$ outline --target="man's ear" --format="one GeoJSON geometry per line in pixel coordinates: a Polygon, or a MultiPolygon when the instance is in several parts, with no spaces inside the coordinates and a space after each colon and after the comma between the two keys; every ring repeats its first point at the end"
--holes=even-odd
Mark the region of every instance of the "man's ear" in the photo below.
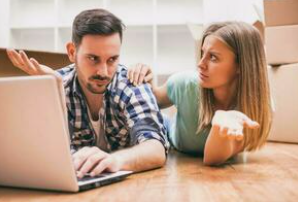
{"type": "Polygon", "coordinates": [[[75,63],[76,47],[74,43],[72,42],[68,42],[66,45],[68,55],[70,62],[75,63]]]}

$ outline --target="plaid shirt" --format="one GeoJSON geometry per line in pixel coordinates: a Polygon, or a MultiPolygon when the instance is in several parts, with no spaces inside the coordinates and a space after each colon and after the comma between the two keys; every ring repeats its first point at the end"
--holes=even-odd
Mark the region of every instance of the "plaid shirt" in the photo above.
{"type": "MultiPolygon", "coordinates": [[[[158,108],[156,100],[149,86],[145,84],[136,87],[131,84],[126,77],[127,70],[124,66],[119,65],[116,73],[111,82],[107,87],[103,100],[103,105],[100,110],[100,123],[104,133],[104,137],[107,143],[108,150],[112,151],[131,146],[140,143],[149,139],[155,139],[161,142],[168,152],[169,145],[166,136],[166,130],[164,124],[162,115],[158,108]]],[[[69,130],[71,138],[71,149],[77,150],[84,146],[96,146],[96,134],[89,118],[87,104],[78,82],[76,71],[74,63],[57,71],[62,75],[63,83],[65,89],[68,118],[69,130]]]]}

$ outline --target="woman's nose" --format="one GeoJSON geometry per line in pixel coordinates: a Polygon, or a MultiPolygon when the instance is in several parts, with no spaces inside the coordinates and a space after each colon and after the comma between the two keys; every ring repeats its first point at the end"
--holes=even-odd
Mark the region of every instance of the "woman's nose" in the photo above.
{"type": "Polygon", "coordinates": [[[206,67],[205,59],[202,57],[199,61],[197,65],[198,69],[206,69],[207,65],[206,67]]]}

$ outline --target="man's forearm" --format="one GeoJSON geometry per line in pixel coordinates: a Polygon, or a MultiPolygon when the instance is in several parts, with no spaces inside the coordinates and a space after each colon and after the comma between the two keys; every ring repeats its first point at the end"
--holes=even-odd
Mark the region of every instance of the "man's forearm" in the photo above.
{"type": "Polygon", "coordinates": [[[161,167],[164,165],[166,160],[165,149],[161,143],[159,141],[155,140],[148,140],[144,142],[127,149],[121,150],[116,152],[112,154],[115,158],[119,160],[120,164],[120,169],[123,170],[131,170],[137,172],[151,169],[161,167]]]}

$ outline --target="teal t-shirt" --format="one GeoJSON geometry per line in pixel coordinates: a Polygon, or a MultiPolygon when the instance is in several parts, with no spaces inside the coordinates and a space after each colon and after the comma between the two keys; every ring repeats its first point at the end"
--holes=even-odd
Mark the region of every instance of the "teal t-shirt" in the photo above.
{"type": "Polygon", "coordinates": [[[206,140],[208,135],[208,131],[197,134],[198,120],[199,115],[198,108],[198,98],[199,100],[198,91],[198,76],[197,72],[193,71],[188,71],[190,72],[177,73],[173,75],[168,79],[167,84],[167,94],[172,103],[176,106],[177,110],[175,117],[174,122],[170,131],[170,140],[175,148],[180,151],[190,153],[203,153],[206,140]]]}

